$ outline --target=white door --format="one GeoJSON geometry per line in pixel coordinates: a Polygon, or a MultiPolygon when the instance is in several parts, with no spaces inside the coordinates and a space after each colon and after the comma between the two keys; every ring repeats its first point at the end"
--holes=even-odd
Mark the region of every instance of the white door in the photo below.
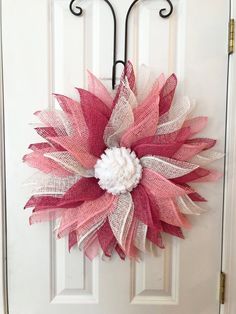
{"type": "MultiPolygon", "coordinates": [[[[46,223],[29,227],[28,222],[29,212],[22,209],[28,193],[21,185],[33,172],[20,162],[29,143],[34,142],[35,136],[29,122],[33,121],[32,115],[36,110],[54,106],[52,91],[74,97],[74,86],[82,87],[86,85],[86,69],[90,70],[111,87],[112,46],[113,26],[110,11],[105,1],[91,0],[77,1],[84,9],[84,15],[79,17],[73,16],[69,10],[69,0],[26,0],[16,1],[2,0],[3,20],[3,43],[7,186],[7,241],[9,314],[155,314],[215,314],[219,312],[219,301],[217,297],[218,280],[221,267],[221,239],[223,188],[223,180],[217,183],[199,186],[199,190],[209,201],[208,206],[210,210],[207,214],[192,220],[193,227],[191,231],[186,233],[186,241],[167,239],[167,248],[156,257],[146,256],[141,263],[123,262],[116,256],[110,261],[102,261],[97,258],[92,262],[87,259],[76,249],[69,255],[66,240],[55,241],[51,225],[46,223]]],[[[160,9],[169,7],[166,0],[146,0],[139,3],[132,11],[130,22],[129,57],[137,68],[143,63],[153,68],[157,74],[161,72],[168,74],[175,72],[179,78],[178,93],[188,95],[197,101],[196,113],[209,116],[209,125],[203,135],[218,139],[218,150],[224,151],[225,135],[227,69],[227,30],[229,11],[229,1],[221,0],[173,0],[174,11],[169,19],[162,19],[159,15],[160,9]]],[[[118,54],[121,59],[123,55],[124,17],[132,0],[112,0],[118,19],[118,54]]],[[[215,163],[214,167],[223,171],[223,160],[215,163]]]]}

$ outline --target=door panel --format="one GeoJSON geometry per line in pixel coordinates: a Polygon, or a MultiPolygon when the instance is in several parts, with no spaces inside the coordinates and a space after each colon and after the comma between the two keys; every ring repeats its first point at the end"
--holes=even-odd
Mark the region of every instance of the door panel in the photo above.
{"type": "MultiPolygon", "coordinates": [[[[21,159],[28,144],[39,139],[27,123],[33,122],[32,113],[39,109],[57,106],[52,97],[53,92],[77,98],[74,87],[86,86],[86,69],[90,70],[110,88],[111,80],[113,27],[111,14],[105,2],[98,0],[79,1],[84,10],[83,16],[77,17],[70,14],[68,0],[23,0],[12,5],[9,1],[3,0],[3,44],[7,177],[8,274],[10,314],[134,314],[153,313],[168,314],[218,314],[217,286],[221,260],[221,238],[223,187],[222,181],[212,184],[196,186],[209,201],[206,206],[210,209],[208,213],[200,217],[191,219],[193,227],[191,231],[185,233],[187,240],[181,241],[165,237],[166,249],[153,256],[147,254],[140,263],[127,261],[122,263],[116,255],[111,261],[103,261],[97,258],[91,263],[77,248],[68,254],[66,240],[55,240],[54,225],[44,224],[29,227],[28,222],[29,212],[21,210],[28,195],[27,186],[22,188],[23,182],[34,172],[22,165],[21,159]]],[[[158,12],[167,5],[166,1],[156,0],[141,1],[133,10],[130,21],[129,44],[129,56],[137,70],[142,63],[150,66],[157,75],[162,71],[167,75],[175,71],[179,80],[178,95],[188,95],[197,101],[196,113],[209,116],[209,125],[204,132],[204,136],[216,138],[218,142],[217,150],[224,151],[227,74],[227,29],[229,4],[222,0],[209,1],[179,0],[173,1],[174,13],[169,19],[161,19],[158,12]]],[[[118,57],[123,59],[124,29],[125,15],[132,0],[112,0],[118,19],[118,57]]],[[[213,166],[223,171],[223,161],[218,161],[213,166]]]]}

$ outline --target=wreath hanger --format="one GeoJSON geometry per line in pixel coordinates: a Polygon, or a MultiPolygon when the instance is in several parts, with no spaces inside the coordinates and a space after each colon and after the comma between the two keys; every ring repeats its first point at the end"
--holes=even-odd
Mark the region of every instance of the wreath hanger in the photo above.
{"type": "MultiPolygon", "coordinates": [[[[128,10],[126,15],[125,24],[125,34],[124,55],[124,59],[122,60],[117,60],[117,21],[116,14],[114,8],[110,2],[111,1],[105,0],[104,0],[108,5],[111,11],[113,19],[114,26],[113,41],[113,57],[112,78],[112,88],[115,89],[116,81],[116,68],[118,64],[122,64],[124,67],[127,62],[128,47],[128,43],[129,31],[128,32],[129,24],[129,20],[130,14],[133,8],[139,1],[140,0],[137,0],[133,1],[128,10]]],[[[80,6],[76,4],[80,0],[71,0],[69,7],[72,14],[76,16],[80,16],[83,14],[83,10],[80,6]]],[[[173,12],[173,5],[171,1],[170,0],[166,0],[169,5],[169,10],[166,8],[161,9],[159,12],[160,17],[163,18],[169,18],[173,12]]]]}

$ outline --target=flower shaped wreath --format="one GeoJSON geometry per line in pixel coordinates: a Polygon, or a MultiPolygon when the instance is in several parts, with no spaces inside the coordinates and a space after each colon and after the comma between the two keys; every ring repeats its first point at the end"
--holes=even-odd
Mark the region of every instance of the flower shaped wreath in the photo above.
{"type": "Polygon", "coordinates": [[[24,208],[34,208],[29,223],[56,220],[60,221],[56,229],[58,238],[68,235],[69,249],[77,244],[90,259],[94,258],[101,247],[105,256],[110,257],[116,251],[123,260],[127,257],[137,259],[140,253],[145,251],[147,241],[163,249],[162,232],[184,239],[182,229],[191,227],[185,215],[198,215],[205,211],[198,204],[205,201],[188,183],[215,181],[221,176],[218,172],[203,167],[208,163],[223,156],[218,152],[209,151],[217,141],[207,138],[195,138],[197,134],[207,125],[207,117],[188,118],[193,107],[187,97],[173,105],[172,103],[177,83],[176,75],[172,74],[166,81],[163,74],[149,87],[142,87],[148,92],[146,97],[142,92],[137,96],[133,65],[128,61],[123,73],[114,98],[110,94],[99,80],[89,72],[88,77],[88,90],[78,89],[80,102],[61,95],[54,95],[63,110],[47,110],[35,112],[42,124],[35,131],[47,141],[29,145],[32,152],[24,156],[24,162],[40,171],[29,179],[28,183],[33,185],[33,194],[24,208]]]}

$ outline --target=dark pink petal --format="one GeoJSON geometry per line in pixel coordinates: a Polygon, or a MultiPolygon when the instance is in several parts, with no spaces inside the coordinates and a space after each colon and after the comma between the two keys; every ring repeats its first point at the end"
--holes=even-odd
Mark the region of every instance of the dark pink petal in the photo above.
{"type": "Polygon", "coordinates": [[[111,113],[111,109],[110,109],[105,105],[103,101],[90,92],[83,89],[77,88],[78,93],[79,91],[80,99],[80,103],[82,107],[83,111],[85,107],[89,107],[87,108],[91,109],[95,110],[99,112],[103,115],[108,119],[110,118],[111,113]]]}
{"type": "Polygon", "coordinates": [[[122,249],[119,244],[117,244],[115,249],[121,259],[124,260],[126,259],[126,255],[122,249]]]}
{"type": "Polygon", "coordinates": [[[183,184],[194,181],[201,178],[208,176],[211,172],[212,171],[203,168],[199,168],[190,173],[181,177],[174,179],[171,181],[177,184],[183,184]]]}
{"type": "Polygon", "coordinates": [[[30,144],[28,148],[29,149],[36,152],[46,153],[56,151],[56,150],[51,144],[44,142],[46,143],[38,143],[30,144]]]}
{"type": "Polygon", "coordinates": [[[72,248],[76,245],[78,240],[77,239],[77,235],[76,231],[74,231],[70,233],[68,237],[68,246],[70,252],[72,248]]]}
{"type": "Polygon", "coordinates": [[[149,240],[160,248],[163,249],[164,249],[164,246],[162,238],[160,233],[153,229],[149,228],[148,227],[147,235],[147,239],[149,240]]]}
{"type": "Polygon", "coordinates": [[[101,247],[106,257],[111,257],[112,254],[115,247],[117,243],[117,240],[116,240],[112,231],[109,223],[107,219],[106,221],[102,226],[97,232],[98,239],[101,247]]]}
{"type": "Polygon", "coordinates": [[[105,192],[106,191],[102,190],[98,184],[98,180],[94,178],[82,178],[70,188],[61,199],[61,200],[60,204],[63,208],[65,204],[68,206],[74,207],[73,204],[77,204],[79,202],[87,201],[91,201],[96,199],[102,196],[105,192]]]}
{"type": "Polygon", "coordinates": [[[215,146],[216,142],[216,140],[208,138],[193,138],[195,139],[190,139],[186,141],[186,144],[197,145],[202,146],[200,145],[204,146],[203,150],[207,150],[213,148],[215,146]]]}
{"type": "Polygon", "coordinates": [[[89,132],[88,141],[88,151],[93,155],[99,157],[101,156],[105,149],[105,146],[103,138],[105,128],[108,122],[108,120],[103,114],[98,111],[92,106],[83,106],[83,111],[86,123],[88,127],[89,132]]]}
{"type": "Polygon", "coordinates": [[[147,155],[153,155],[167,157],[172,157],[180,148],[183,144],[181,143],[175,142],[177,143],[165,144],[145,144],[137,145],[134,150],[138,158],[141,158],[147,155]]]}
{"type": "Polygon", "coordinates": [[[191,200],[195,202],[207,202],[207,200],[199,194],[196,192],[195,193],[191,193],[188,195],[191,200]]]}
{"type": "Polygon", "coordinates": [[[28,201],[24,207],[24,209],[33,207],[37,207],[37,209],[36,211],[42,208],[47,208],[54,207],[60,202],[61,198],[50,196],[32,196],[28,201]]]}
{"type": "Polygon", "coordinates": [[[172,74],[166,81],[160,93],[160,105],[159,103],[160,111],[160,116],[169,111],[169,110],[171,106],[172,102],[175,92],[177,84],[177,79],[175,75],[176,74],[172,74]]]}
{"type": "Polygon", "coordinates": [[[59,151],[61,151],[64,149],[61,146],[57,144],[52,142],[51,139],[53,137],[55,137],[59,135],[53,127],[41,127],[39,128],[35,128],[36,132],[43,138],[45,139],[51,144],[59,151]]]}
{"type": "Polygon", "coordinates": [[[168,134],[166,134],[156,135],[144,138],[133,143],[132,147],[134,150],[137,146],[145,144],[153,144],[157,145],[172,144],[178,142],[178,143],[182,143],[186,141],[191,135],[190,128],[183,128],[179,130],[168,134]]]}
{"type": "Polygon", "coordinates": [[[184,239],[184,236],[182,231],[180,227],[178,227],[168,224],[164,222],[162,222],[163,232],[180,238],[184,239]]]}
{"type": "Polygon", "coordinates": [[[150,227],[153,227],[153,223],[151,210],[148,196],[145,190],[142,186],[143,185],[138,185],[131,193],[134,205],[134,217],[139,220],[141,221],[146,225],[150,227]]]}

